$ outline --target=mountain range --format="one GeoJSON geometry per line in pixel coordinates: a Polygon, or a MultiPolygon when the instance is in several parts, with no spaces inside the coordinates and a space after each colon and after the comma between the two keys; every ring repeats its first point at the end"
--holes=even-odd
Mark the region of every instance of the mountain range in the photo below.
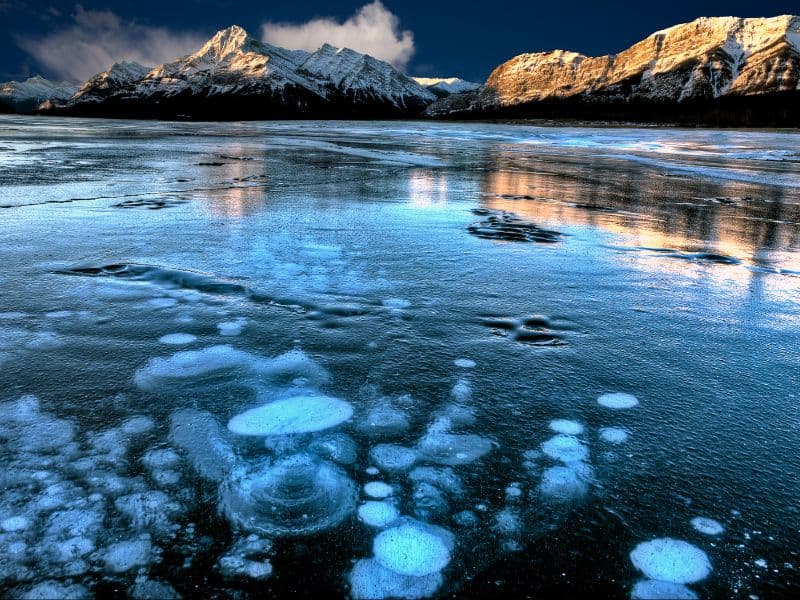
{"type": "Polygon", "coordinates": [[[618,54],[594,57],[563,50],[522,54],[496,67],[483,86],[458,79],[410,78],[384,62],[357,51],[325,45],[313,52],[284,49],[261,42],[236,25],[219,32],[195,53],[153,68],[131,63],[117,63],[75,88],[66,83],[55,84],[38,77],[19,83],[0,84],[0,108],[18,112],[37,111],[49,114],[110,117],[224,119],[317,118],[387,118],[410,117],[445,118],[569,118],[668,121],[715,124],[800,125],[800,17],[787,15],[771,18],[714,17],[700,19],[659,31],[618,54]]]}
{"type": "Polygon", "coordinates": [[[91,78],[66,102],[47,106],[49,112],[72,115],[178,118],[183,117],[201,119],[391,117],[418,115],[439,96],[382,61],[346,48],[335,48],[327,43],[313,52],[287,50],[264,43],[250,36],[238,25],[219,32],[195,53],[153,68],[130,63],[115,64],[110,69],[91,78]]]}
{"type": "Polygon", "coordinates": [[[593,57],[563,50],[519,55],[497,67],[480,90],[471,95],[442,99],[427,108],[426,115],[438,117],[544,117],[613,118],[656,121],[681,121],[726,124],[783,124],[800,125],[800,16],[746,19],[733,17],[703,18],[656,32],[619,54],[593,57]]]}
{"type": "Polygon", "coordinates": [[[52,82],[40,76],[35,76],[21,82],[13,81],[0,84],[0,112],[17,112],[21,113],[32,112],[42,103],[48,100],[61,101],[67,101],[77,90],[77,86],[67,82],[52,82]]]}

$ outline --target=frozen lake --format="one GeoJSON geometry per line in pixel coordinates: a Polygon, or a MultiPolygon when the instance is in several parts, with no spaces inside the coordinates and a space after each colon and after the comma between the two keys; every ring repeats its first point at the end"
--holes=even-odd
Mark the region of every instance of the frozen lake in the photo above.
{"type": "Polygon", "coordinates": [[[797,133],[384,122],[174,123],[0,117],[0,595],[43,597],[277,596],[374,598],[570,596],[767,598],[800,593],[800,137],[797,133]]]}

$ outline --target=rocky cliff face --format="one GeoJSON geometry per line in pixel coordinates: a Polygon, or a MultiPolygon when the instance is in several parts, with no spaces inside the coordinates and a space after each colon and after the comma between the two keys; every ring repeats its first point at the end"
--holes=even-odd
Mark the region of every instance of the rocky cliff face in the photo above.
{"type": "MultiPolygon", "coordinates": [[[[438,116],[456,113],[514,112],[514,108],[528,108],[535,114],[537,106],[644,106],[709,105],[722,98],[735,98],[727,103],[742,103],[742,97],[797,93],[800,80],[800,16],[782,16],[765,19],[745,19],[733,17],[704,18],[657,32],[619,54],[596,57],[561,50],[520,55],[495,68],[480,92],[474,96],[465,108],[450,107],[446,99],[429,108],[430,115],[438,116]]],[[[581,110],[581,116],[591,115],[590,111],[581,110]]]]}
{"type": "Polygon", "coordinates": [[[197,52],[151,69],[130,65],[123,77],[119,65],[92,78],[63,106],[55,108],[56,112],[101,116],[190,117],[218,119],[355,116],[416,116],[437,97],[386,63],[348,49],[338,49],[326,44],[313,53],[288,50],[263,43],[251,37],[240,27],[234,26],[219,32],[197,52]],[[116,68],[120,77],[110,75],[116,68]]]}

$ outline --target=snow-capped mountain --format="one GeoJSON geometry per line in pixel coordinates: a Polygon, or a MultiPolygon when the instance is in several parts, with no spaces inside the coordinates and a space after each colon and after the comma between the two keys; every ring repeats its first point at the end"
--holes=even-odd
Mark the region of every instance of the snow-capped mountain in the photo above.
{"type": "Polygon", "coordinates": [[[125,75],[115,79],[111,74],[119,65],[88,80],[79,91],[55,112],[70,114],[118,116],[174,117],[181,116],[218,119],[356,116],[409,116],[419,114],[436,96],[386,63],[348,49],[338,49],[326,44],[313,53],[288,50],[267,44],[251,37],[238,25],[219,32],[197,52],[148,70],[136,65],[125,69],[125,75]]]}
{"type": "Polygon", "coordinates": [[[114,64],[107,70],[97,74],[85,82],[76,92],[75,97],[79,97],[85,102],[100,102],[112,95],[126,91],[133,92],[133,85],[151,69],[134,62],[121,62],[114,64]]]}
{"type": "Polygon", "coordinates": [[[5,105],[8,111],[22,113],[31,112],[44,102],[49,100],[64,101],[71,97],[77,89],[75,85],[65,81],[59,82],[52,82],[40,76],[34,76],[22,82],[12,81],[5,83],[0,83],[0,105],[5,105]]]}
{"type": "Polygon", "coordinates": [[[441,97],[474,91],[480,88],[480,84],[467,81],[456,77],[446,78],[437,78],[411,77],[414,81],[441,97]]]}
{"type": "MultiPolygon", "coordinates": [[[[428,108],[428,114],[435,116],[459,114],[494,114],[520,116],[558,116],[603,117],[611,115],[653,118],[687,115],[703,112],[731,113],[763,108],[782,114],[793,109],[797,118],[800,75],[800,17],[787,15],[771,18],[745,18],[729,17],[703,18],[656,32],[619,54],[596,57],[561,50],[520,55],[499,66],[492,72],[483,88],[468,102],[450,103],[445,99],[428,108]]],[[[738,115],[748,119],[757,115],[738,115]]]]}

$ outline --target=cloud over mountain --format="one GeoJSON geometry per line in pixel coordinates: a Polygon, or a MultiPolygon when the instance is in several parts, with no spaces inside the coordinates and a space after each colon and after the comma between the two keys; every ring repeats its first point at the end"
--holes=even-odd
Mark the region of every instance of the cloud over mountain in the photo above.
{"type": "Polygon", "coordinates": [[[316,18],[301,24],[291,24],[267,22],[262,25],[262,38],[265,42],[282,47],[312,51],[327,43],[340,47],[347,47],[387,62],[400,69],[405,69],[415,50],[413,33],[400,27],[399,18],[384,6],[379,0],[375,1],[362,7],[353,15],[341,23],[332,18],[316,18]]]}
{"type": "Polygon", "coordinates": [[[16,40],[19,46],[28,53],[45,69],[55,76],[66,79],[83,80],[119,61],[133,61],[146,65],[155,65],[194,51],[204,42],[204,36],[191,33],[178,32],[162,27],[153,27],[122,19],[111,11],[87,10],[78,5],[73,15],[73,23],[67,27],[40,37],[20,37],[16,40]]]}

